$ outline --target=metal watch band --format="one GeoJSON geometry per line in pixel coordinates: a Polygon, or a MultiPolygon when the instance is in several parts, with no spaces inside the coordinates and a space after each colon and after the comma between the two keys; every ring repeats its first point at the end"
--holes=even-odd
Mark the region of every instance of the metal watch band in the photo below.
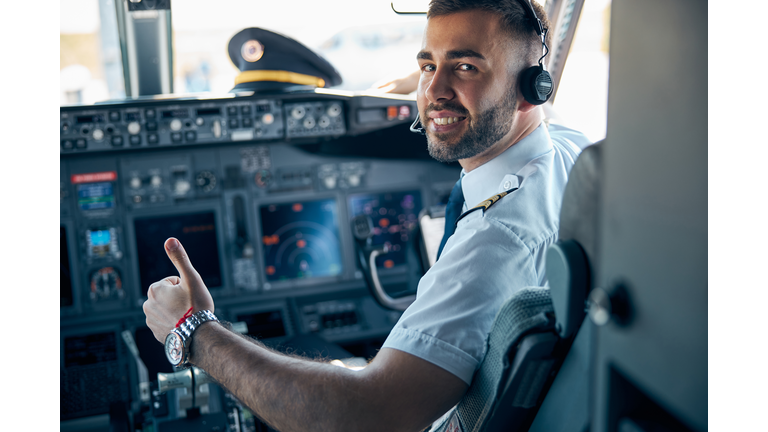
{"type": "Polygon", "coordinates": [[[165,348],[166,355],[173,366],[180,368],[186,368],[190,366],[189,361],[189,357],[190,339],[195,330],[202,324],[209,321],[219,321],[213,313],[209,310],[202,310],[195,313],[190,316],[176,328],[172,329],[169,335],[166,339],[165,348]],[[181,355],[178,359],[174,356],[178,354],[171,355],[169,350],[170,348],[169,343],[172,343],[173,339],[172,335],[176,335],[181,346],[181,355]]]}
{"type": "Polygon", "coordinates": [[[186,342],[191,336],[194,331],[203,323],[210,321],[219,321],[215,315],[209,310],[201,310],[191,315],[177,328],[183,341],[186,342]]]}

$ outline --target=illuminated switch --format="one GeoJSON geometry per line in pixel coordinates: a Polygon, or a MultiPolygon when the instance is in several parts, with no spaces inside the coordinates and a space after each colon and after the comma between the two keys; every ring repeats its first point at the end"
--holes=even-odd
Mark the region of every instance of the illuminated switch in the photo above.
{"type": "Polygon", "coordinates": [[[387,120],[392,120],[398,117],[398,108],[395,106],[390,106],[388,107],[387,108],[387,120]]]}
{"type": "Polygon", "coordinates": [[[406,119],[410,117],[410,106],[406,105],[402,105],[404,106],[400,106],[399,110],[398,119],[402,120],[406,119]]]}

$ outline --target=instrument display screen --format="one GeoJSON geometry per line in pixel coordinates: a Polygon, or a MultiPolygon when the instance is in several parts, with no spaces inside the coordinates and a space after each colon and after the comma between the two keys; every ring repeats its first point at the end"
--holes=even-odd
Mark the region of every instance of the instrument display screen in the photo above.
{"type": "Polygon", "coordinates": [[[85,211],[91,210],[108,209],[114,207],[115,200],[112,182],[100,182],[98,183],[90,183],[80,184],[77,186],[78,192],[78,204],[81,209],[85,211]]]}
{"type": "Polygon", "coordinates": [[[267,205],[260,207],[261,225],[263,235],[262,242],[264,253],[266,280],[273,281],[339,275],[343,269],[339,236],[337,202],[331,198],[326,200],[267,205]]]}
{"type": "Polygon", "coordinates": [[[64,341],[64,359],[65,367],[80,366],[84,366],[113,361],[117,360],[117,356],[116,337],[114,332],[108,332],[104,333],[92,334],[85,336],[67,337],[64,341]]]}
{"type": "Polygon", "coordinates": [[[237,317],[238,322],[244,322],[247,326],[248,334],[259,339],[266,339],[275,337],[286,336],[286,331],[283,320],[282,312],[279,310],[274,310],[259,313],[239,315],[237,317]]]}
{"type": "Polygon", "coordinates": [[[189,255],[190,261],[201,277],[208,288],[220,287],[223,283],[221,274],[215,217],[213,211],[193,214],[186,214],[136,219],[134,223],[142,294],[146,296],[149,285],[168,276],[179,275],[164,249],[164,243],[170,237],[175,237],[180,241],[189,255]]]}
{"type": "Polygon", "coordinates": [[[406,247],[413,238],[418,222],[418,215],[422,208],[421,192],[417,190],[392,192],[374,194],[354,195],[349,198],[350,217],[354,217],[362,214],[367,215],[372,219],[374,228],[374,236],[372,242],[374,246],[387,245],[389,252],[376,258],[377,267],[388,269],[403,265],[407,262],[406,255],[406,247]]]}

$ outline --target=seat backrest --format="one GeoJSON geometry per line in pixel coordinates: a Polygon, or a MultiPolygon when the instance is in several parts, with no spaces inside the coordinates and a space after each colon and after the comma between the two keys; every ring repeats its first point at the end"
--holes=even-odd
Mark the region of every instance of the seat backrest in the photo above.
{"type": "Polygon", "coordinates": [[[487,428],[488,424],[505,424],[500,430],[510,430],[503,420],[513,418],[517,421],[529,424],[535,412],[530,411],[537,405],[541,391],[545,385],[554,362],[550,355],[558,339],[554,332],[553,310],[548,289],[544,287],[531,287],[522,289],[505,302],[500,309],[492,326],[488,339],[488,350],[467,392],[455,408],[432,430],[441,431],[463,431],[498,430],[487,428]]]}

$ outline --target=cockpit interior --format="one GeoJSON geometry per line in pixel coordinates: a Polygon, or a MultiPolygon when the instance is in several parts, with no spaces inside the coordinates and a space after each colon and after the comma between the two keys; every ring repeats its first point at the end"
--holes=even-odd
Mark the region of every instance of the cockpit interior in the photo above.
{"type": "MultiPolygon", "coordinates": [[[[279,351],[365,368],[417,293],[418,281],[434,262],[449,195],[462,169],[458,163],[437,163],[428,153],[424,135],[414,132],[419,111],[414,90],[396,94],[386,75],[404,77],[413,71],[425,23],[427,2],[369,1],[283,2],[132,0],[61,0],[61,84],[59,93],[60,397],[58,423],[61,431],[205,431],[250,432],[274,430],[199,368],[175,369],[148,327],[143,309],[150,284],[177,273],[162,247],[169,236],[180,240],[216,303],[216,315],[235,330],[279,351]]],[[[528,335],[509,350],[508,368],[490,419],[475,430],[607,432],[708,431],[707,4],[699,1],[536,0],[547,12],[551,23],[548,65],[555,91],[545,110],[549,128],[562,124],[584,132],[593,144],[584,148],[565,189],[560,231],[581,240],[583,273],[546,257],[553,309],[548,330],[528,335]],[[556,294],[556,286],[574,286],[580,277],[579,290],[556,294]]],[[[575,248],[559,250],[567,263],[575,248]]]]}

